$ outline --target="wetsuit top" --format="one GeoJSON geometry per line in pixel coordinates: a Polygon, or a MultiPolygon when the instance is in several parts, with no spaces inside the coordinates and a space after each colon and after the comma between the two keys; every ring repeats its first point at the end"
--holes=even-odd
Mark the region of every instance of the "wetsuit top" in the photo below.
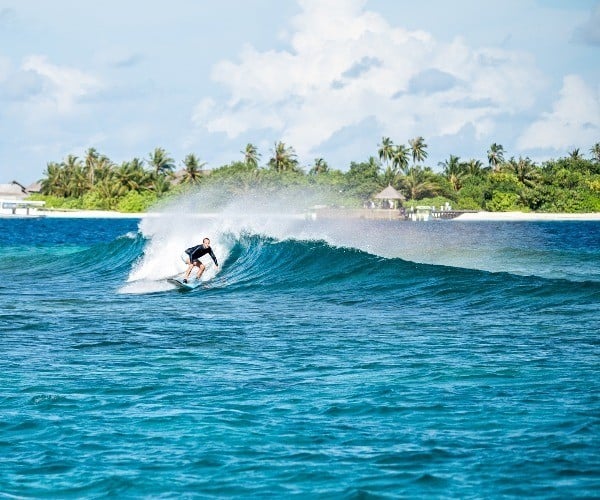
{"type": "Polygon", "coordinates": [[[190,258],[191,262],[198,260],[202,255],[209,254],[217,267],[218,265],[217,258],[213,252],[211,247],[206,248],[201,244],[187,249],[186,248],[185,252],[190,258]]]}

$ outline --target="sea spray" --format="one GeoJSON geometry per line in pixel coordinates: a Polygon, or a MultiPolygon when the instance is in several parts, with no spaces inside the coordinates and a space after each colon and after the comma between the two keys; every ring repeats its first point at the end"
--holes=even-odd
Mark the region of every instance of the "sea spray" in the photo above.
{"type": "MultiPolygon", "coordinates": [[[[180,196],[159,208],[140,222],[140,231],[147,243],[142,256],[133,268],[128,278],[129,282],[157,281],[183,272],[186,267],[181,258],[184,249],[200,243],[204,237],[209,237],[214,251],[220,262],[225,262],[234,243],[244,234],[259,234],[279,239],[302,237],[311,238],[311,234],[302,234],[298,232],[298,222],[303,219],[310,196],[306,191],[285,190],[266,193],[254,192],[239,196],[227,203],[215,206],[226,195],[214,189],[204,189],[180,196]]],[[[202,279],[211,280],[218,271],[209,259],[204,261],[207,267],[202,279]]],[[[149,283],[144,283],[143,289],[148,290],[152,288],[149,283]]],[[[122,291],[132,291],[138,288],[129,286],[122,291]]]]}
{"type": "MultiPolygon", "coordinates": [[[[588,252],[600,243],[597,223],[565,222],[558,224],[517,222],[513,223],[442,221],[420,222],[398,221],[376,221],[348,218],[324,219],[308,217],[312,207],[325,204],[334,197],[323,189],[289,188],[246,192],[233,197],[215,188],[201,188],[193,192],[177,197],[159,208],[140,223],[140,232],[148,240],[143,255],[132,269],[128,281],[157,280],[183,272],[185,267],[180,257],[184,249],[197,244],[207,235],[221,262],[225,262],[234,244],[244,235],[259,235],[276,240],[322,241],[336,247],[357,249],[383,258],[398,258],[419,263],[583,281],[600,279],[600,263],[593,258],[585,258],[588,252]],[[580,238],[556,253],[552,246],[561,238],[562,228],[570,232],[574,227],[580,238]],[[582,258],[587,264],[581,267],[582,258]]],[[[206,280],[214,277],[216,269],[207,262],[206,280]]]]}

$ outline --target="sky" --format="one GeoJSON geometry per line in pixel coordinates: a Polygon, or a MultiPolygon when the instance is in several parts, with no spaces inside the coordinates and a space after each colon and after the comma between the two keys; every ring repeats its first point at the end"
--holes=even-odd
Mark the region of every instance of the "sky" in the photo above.
{"type": "Polygon", "coordinates": [[[48,162],[60,162],[70,153],[82,158],[91,146],[118,164],[135,158],[147,159],[156,146],[164,148],[180,167],[185,156],[192,152],[211,169],[242,159],[246,143],[257,146],[265,165],[279,140],[295,149],[301,166],[308,168],[321,157],[333,168],[347,171],[351,161],[365,161],[376,154],[383,136],[405,146],[412,137],[424,136],[429,155],[425,164],[436,170],[451,155],[487,162],[487,151],[492,143],[502,144],[508,157],[528,156],[536,161],[563,156],[577,147],[588,157],[590,148],[600,140],[600,0],[418,0],[105,0],[101,2],[66,0],[0,0],[0,182],[30,183],[42,178],[48,162]]]}

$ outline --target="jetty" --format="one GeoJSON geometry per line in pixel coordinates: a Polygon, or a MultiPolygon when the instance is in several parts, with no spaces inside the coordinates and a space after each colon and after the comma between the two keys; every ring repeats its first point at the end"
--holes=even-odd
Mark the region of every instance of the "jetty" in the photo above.
{"type": "Polygon", "coordinates": [[[452,219],[471,211],[453,210],[448,202],[439,207],[425,205],[406,208],[401,204],[407,200],[405,196],[390,185],[374,196],[374,200],[367,201],[363,208],[333,208],[322,205],[313,207],[307,214],[307,218],[314,220],[319,219],[349,219],[416,221],[423,221],[452,219]]]}
{"type": "Polygon", "coordinates": [[[36,201],[26,200],[27,197],[35,191],[31,191],[20,183],[13,181],[11,183],[5,184],[0,184],[0,217],[43,217],[45,216],[37,211],[45,206],[45,201],[36,201]]]}
{"type": "Polygon", "coordinates": [[[406,209],[404,207],[396,208],[346,208],[314,207],[308,211],[307,218],[314,220],[325,219],[354,219],[377,220],[412,221],[414,222],[421,221],[427,221],[446,220],[453,219],[463,214],[474,212],[467,210],[454,210],[449,207],[416,206],[418,207],[406,209]]]}

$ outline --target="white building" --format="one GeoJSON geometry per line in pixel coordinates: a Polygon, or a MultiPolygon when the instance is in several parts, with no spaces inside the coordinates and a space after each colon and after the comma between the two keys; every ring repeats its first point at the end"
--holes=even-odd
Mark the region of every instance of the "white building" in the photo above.
{"type": "Polygon", "coordinates": [[[0,184],[0,216],[27,216],[36,215],[37,209],[44,206],[46,202],[40,201],[26,201],[25,199],[29,196],[29,192],[21,185],[13,181],[12,183],[4,184],[0,184]]]}

